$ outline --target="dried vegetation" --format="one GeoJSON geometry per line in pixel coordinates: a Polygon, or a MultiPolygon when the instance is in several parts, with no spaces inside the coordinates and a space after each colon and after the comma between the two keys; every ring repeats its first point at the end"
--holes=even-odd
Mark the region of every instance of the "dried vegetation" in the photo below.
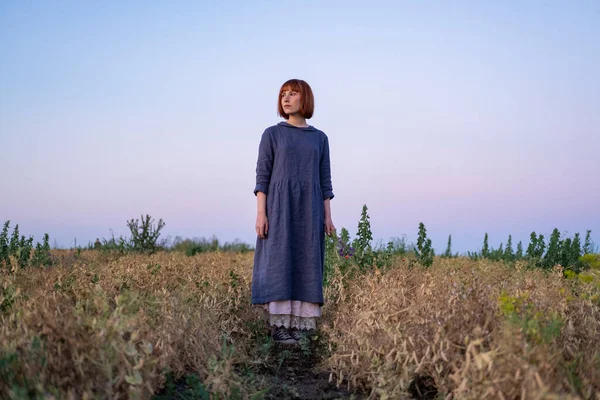
{"type": "Polygon", "coordinates": [[[550,273],[528,269],[518,262],[514,268],[495,262],[437,258],[430,269],[411,268],[410,260],[399,261],[385,274],[375,273],[348,284],[346,289],[339,291],[329,325],[325,327],[334,353],[327,361],[327,366],[339,384],[346,380],[349,386],[370,389],[371,398],[405,398],[409,393],[418,398],[498,399],[600,399],[600,279],[570,280],[564,278],[560,266],[550,273]]]}
{"type": "Polygon", "coordinates": [[[251,258],[247,255],[212,253],[189,257],[173,253],[162,253],[149,256],[132,255],[114,259],[90,250],[78,258],[66,252],[57,256],[63,265],[46,269],[17,270],[13,274],[0,269],[0,391],[17,398],[21,395],[55,395],[59,398],[146,398],[165,384],[167,375],[178,377],[192,371],[200,376],[207,390],[229,398],[235,393],[242,397],[253,388],[240,380],[232,366],[243,361],[246,328],[257,317],[248,304],[251,258]],[[243,346],[239,351],[231,351],[232,342],[243,346]]]}
{"type": "MultiPolygon", "coordinates": [[[[107,398],[150,398],[154,393],[193,372],[198,378],[200,390],[222,398],[262,398],[271,383],[257,372],[269,351],[260,314],[249,305],[252,254],[202,253],[190,258],[177,253],[115,257],[101,252],[85,251],[78,256],[68,251],[52,252],[57,265],[52,268],[0,270],[0,392],[4,397],[107,398]]],[[[600,399],[600,281],[597,275],[585,280],[565,279],[559,267],[550,273],[486,261],[436,258],[432,267],[423,270],[409,259],[397,259],[391,268],[349,279],[334,273],[326,290],[326,304],[321,328],[330,348],[323,350],[321,367],[340,386],[377,398],[535,399],[542,398],[600,399]]]]}

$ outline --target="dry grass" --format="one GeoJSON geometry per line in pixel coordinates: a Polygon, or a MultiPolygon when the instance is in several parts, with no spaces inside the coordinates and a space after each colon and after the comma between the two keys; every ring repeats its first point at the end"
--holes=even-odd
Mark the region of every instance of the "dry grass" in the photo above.
{"type": "MultiPolygon", "coordinates": [[[[46,269],[0,270],[0,396],[17,398],[32,395],[60,398],[148,398],[165,384],[169,372],[176,379],[190,372],[198,375],[208,391],[223,398],[248,398],[268,385],[261,378],[244,376],[240,367],[251,365],[257,353],[256,330],[262,329],[258,313],[250,305],[252,254],[203,253],[193,257],[173,253],[115,258],[92,251],[77,257],[67,251],[54,253],[62,265],[46,269]]],[[[598,278],[588,282],[564,279],[558,269],[550,274],[486,262],[437,259],[431,269],[409,268],[410,261],[399,260],[391,270],[344,281],[338,275],[327,289],[322,329],[330,340],[330,356],[322,365],[339,384],[368,391],[371,398],[408,398],[410,393],[427,387],[413,382],[427,382],[439,392],[437,398],[477,399],[600,398],[600,311],[598,278]]]]}
{"type": "Polygon", "coordinates": [[[409,391],[416,392],[414,380],[429,380],[439,393],[431,398],[481,399],[486,398],[513,399],[600,399],[600,323],[599,280],[587,283],[564,279],[559,267],[548,275],[538,270],[526,270],[521,264],[514,267],[484,261],[476,262],[465,259],[437,259],[431,269],[410,268],[410,261],[400,262],[386,274],[375,273],[351,284],[337,299],[336,311],[326,329],[336,353],[326,362],[338,384],[347,379],[349,386],[370,389],[371,398],[405,398],[409,391]]]}
{"type": "Polygon", "coordinates": [[[60,398],[146,398],[164,383],[167,371],[177,377],[191,371],[200,375],[209,390],[230,397],[232,389],[244,394],[245,389],[232,369],[235,363],[243,362],[243,351],[231,353],[222,346],[240,342],[246,325],[244,318],[257,318],[249,304],[249,280],[252,260],[250,255],[222,254],[204,254],[193,257],[164,253],[151,256],[127,256],[114,261],[95,252],[87,252],[76,262],[70,253],[61,257],[70,265],[44,269],[19,270],[12,274],[0,270],[0,344],[0,358],[4,363],[4,371],[0,361],[0,393],[11,393],[18,398],[14,384],[41,394],[53,394],[60,398]]]}

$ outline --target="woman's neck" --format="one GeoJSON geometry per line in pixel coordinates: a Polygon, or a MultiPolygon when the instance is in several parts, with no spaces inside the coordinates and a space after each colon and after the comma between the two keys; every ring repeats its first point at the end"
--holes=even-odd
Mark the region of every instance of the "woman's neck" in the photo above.
{"type": "Polygon", "coordinates": [[[306,119],[302,116],[298,115],[290,115],[287,122],[292,125],[299,127],[306,127],[310,126],[306,123],[306,119]]]}

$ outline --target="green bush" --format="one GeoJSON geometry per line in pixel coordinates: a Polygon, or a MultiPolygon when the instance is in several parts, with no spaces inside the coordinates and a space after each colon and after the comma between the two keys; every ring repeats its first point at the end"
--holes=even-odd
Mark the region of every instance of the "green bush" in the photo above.
{"type": "Polygon", "coordinates": [[[523,257],[523,245],[521,241],[519,241],[517,245],[517,250],[515,256],[516,260],[521,260],[523,257]]]}
{"type": "Polygon", "coordinates": [[[526,255],[529,262],[532,266],[541,266],[542,258],[544,254],[545,248],[544,236],[541,233],[538,237],[535,231],[530,234],[530,242],[527,249],[526,255]]]}
{"type": "Polygon", "coordinates": [[[583,249],[583,254],[589,254],[593,252],[593,244],[591,240],[591,230],[587,230],[584,244],[583,249]]]}
{"type": "Polygon", "coordinates": [[[0,235],[0,268],[5,267],[10,268],[11,263],[10,260],[10,251],[8,235],[10,221],[5,221],[3,229],[0,235]]]}
{"type": "Polygon", "coordinates": [[[46,232],[43,240],[43,244],[37,243],[31,262],[32,266],[38,267],[41,266],[52,266],[52,261],[50,253],[49,236],[46,232]]]}
{"type": "Polygon", "coordinates": [[[490,254],[489,246],[488,241],[488,233],[486,232],[484,237],[483,248],[482,246],[481,256],[484,258],[488,258],[490,254]]]}
{"type": "Polygon", "coordinates": [[[131,250],[135,252],[148,253],[154,253],[157,249],[157,241],[160,235],[160,232],[165,225],[162,219],[160,219],[155,227],[154,220],[148,215],[145,216],[141,215],[141,223],[138,219],[126,221],[131,233],[131,243],[132,245],[131,250]]]}
{"type": "Polygon", "coordinates": [[[31,256],[31,252],[33,248],[33,235],[26,239],[24,235],[22,235],[15,256],[17,259],[17,263],[20,268],[26,268],[29,264],[31,256]]]}
{"type": "Polygon", "coordinates": [[[414,251],[421,265],[428,267],[432,265],[433,261],[434,253],[432,246],[431,239],[427,238],[426,228],[421,221],[419,225],[419,230],[417,242],[417,247],[414,251]]]}
{"type": "Polygon", "coordinates": [[[15,256],[17,256],[17,252],[20,245],[19,234],[19,228],[18,224],[16,224],[10,239],[9,250],[10,255],[15,256]]]}
{"type": "Polygon", "coordinates": [[[361,217],[358,224],[358,229],[356,237],[353,242],[354,254],[354,259],[361,272],[365,272],[373,266],[374,260],[374,256],[371,245],[372,235],[370,224],[367,205],[366,204],[362,207],[361,217]]]}
{"type": "Polygon", "coordinates": [[[44,265],[52,265],[52,261],[50,253],[49,237],[48,233],[44,234],[43,244],[37,243],[32,258],[33,243],[34,239],[31,235],[28,239],[23,235],[19,236],[19,231],[18,224],[15,226],[9,242],[8,237],[8,233],[10,226],[10,221],[5,221],[2,232],[0,235],[0,268],[4,267],[11,268],[11,255],[21,269],[29,266],[29,265],[37,267],[44,265]]]}
{"type": "Polygon", "coordinates": [[[449,235],[448,240],[447,247],[443,255],[442,256],[446,258],[451,258],[453,257],[451,248],[452,244],[452,239],[451,235],[449,235]]]}
{"type": "Polygon", "coordinates": [[[513,251],[512,244],[512,237],[513,236],[509,235],[506,247],[504,251],[503,257],[504,261],[512,262],[515,261],[515,255],[513,251]]]}
{"type": "Polygon", "coordinates": [[[547,251],[543,258],[542,266],[546,269],[550,269],[561,262],[561,247],[560,233],[558,229],[554,228],[549,240],[548,247],[547,251]]]}

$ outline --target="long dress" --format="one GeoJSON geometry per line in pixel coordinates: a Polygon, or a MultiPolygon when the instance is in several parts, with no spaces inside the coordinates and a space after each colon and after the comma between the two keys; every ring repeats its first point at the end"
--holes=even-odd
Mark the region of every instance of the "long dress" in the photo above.
{"type": "Polygon", "coordinates": [[[332,189],[328,138],[325,133],[311,126],[304,128],[295,127],[285,121],[266,129],[262,135],[259,147],[254,194],[260,191],[266,194],[267,202],[268,234],[264,240],[257,237],[252,282],[252,304],[262,305],[273,314],[291,314],[291,317],[317,316],[323,303],[323,273],[325,249],[324,232],[324,200],[335,198],[332,189]]]}

